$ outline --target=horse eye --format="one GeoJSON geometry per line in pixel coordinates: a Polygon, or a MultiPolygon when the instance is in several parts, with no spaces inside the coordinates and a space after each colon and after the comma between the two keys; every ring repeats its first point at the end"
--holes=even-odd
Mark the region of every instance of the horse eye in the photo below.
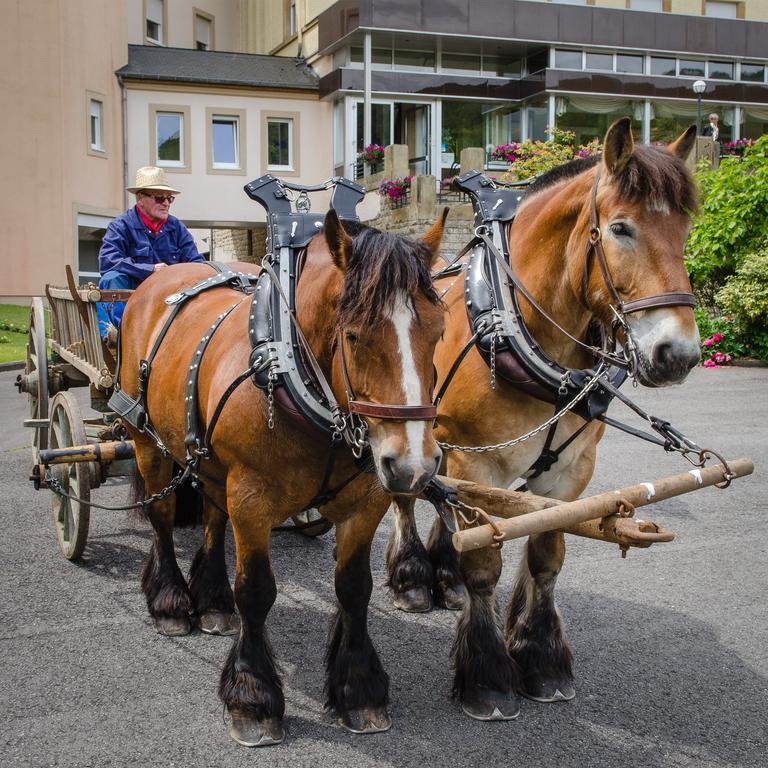
{"type": "Polygon", "coordinates": [[[632,237],[632,230],[623,222],[617,222],[610,225],[610,229],[613,235],[620,237],[632,237]]]}
{"type": "Polygon", "coordinates": [[[357,334],[351,331],[347,331],[346,333],[346,337],[349,342],[353,344],[357,342],[359,338],[357,334]]]}

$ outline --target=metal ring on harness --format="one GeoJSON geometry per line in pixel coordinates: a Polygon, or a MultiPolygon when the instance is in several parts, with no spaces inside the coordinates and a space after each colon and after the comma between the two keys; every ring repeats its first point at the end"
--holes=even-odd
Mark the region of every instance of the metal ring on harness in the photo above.
{"type": "Polygon", "coordinates": [[[724,482],[720,483],[715,483],[714,486],[719,489],[725,489],[729,487],[732,481],[736,476],[732,471],[726,460],[717,452],[711,449],[703,448],[699,454],[699,458],[703,467],[706,462],[707,456],[714,456],[722,465],[724,469],[724,482]]]}

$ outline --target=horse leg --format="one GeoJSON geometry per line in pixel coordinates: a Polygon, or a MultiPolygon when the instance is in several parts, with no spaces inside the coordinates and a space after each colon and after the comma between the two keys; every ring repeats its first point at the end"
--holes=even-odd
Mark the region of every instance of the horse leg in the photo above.
{"type": "Polygon", "coordinates": [[[224,665],[220,679],[219,694],[231,717],[230,734],[239,744],[251,747],[278,744],[284,739],[283,721],[285,702],[282,687],[265,627],[266,618],[276,598],[277,592],[269,554],[271,520],[262,516],[260,509],[258,519],[246,513],[237,514],[230,505],[237,555],[234,597],[241,619],[240,630],[224,665]]]}
{"type": "Polygon", "coordinates": [[[434,573],[426,550],[419,537],[414,516],[414,498],[395,498],[393,505],[395,524],[386,546],[386,561],[388,576],[388,583],[393,595],[393,603],[396,608],[408,612],[428,612],[432,607],[432,591],[434,583],[434,573]]]}
{"type": "MultiPolygon", "coordinates": [[[[565,635],[561,618],[555,603],[555,585],[565,557],[565,538],[562,532],[548,532],[530,536],[519,568],[506,622],[507,644],[511,655],[519,664],[522,676],[522,694],[539,702],[569,701],[575,697],[572,666],[573,655],[565,635]]],[[[588,484],[594,468],[596,441],[584,449],[577,458],[562,470],[552,483],[551,473],[545,473],[533,483],[532,492],[565,500],[576,499],[588,484]]]]}
{"type": "Polygon", "coordinates": [[[458,623],[452,653],[454,672],[453,695],[459,699],[466,715],[478,720],[511,720],[519,715],[519,699],[516,693],[519,675],[517,665],[507,652],[500,624],[495,589],[501,573],[501,556],[498,549],[484,549],[463,553],[460,560],[461,570],[468,596],[458,623]]]}
{"type": "Polygon", "coordinates": [[[204,535],[203,542],[192,563],[189,576],[189,588],[193,599],[199,627],[203,633],[219,635],[235,635],[239,629],[239,619],[235,611],[234,596],[227,575],[225,552],[225,536],[228,517],[224,511],[225,499],[223,494],[209,491],[215,494],[216,498],[205,497],[203,513],[204,535]]]}
{"type": "MultiPolygon", "coordinates": [[[[169,636],[179,636],[189,634],[191,627],[190,617],[193,611],[193,605],[187,585],[176,561],[173,538],[175,511],[175,498],[173,493],[164,499],[154,502],[148,509],[148,516],[154,531],[153,542],[141,576],[141,585],[157,632],[169,636]]],[[[136,443],[136,459],[138,471],[143,479],[147,495],[155,494],[168,485],[173,473],[173,461],[166,458],[150,443],[137,438],[136,443]]]]}
{"type": "Polygon", "coordinates": [[[372,514],[370,509],[354,515],[336,526],[337,550],[335,585],[339,606],[332,625],[326,657],[326,706],[338,713],[340,725],[353,733],[366,734],[385,731],[391,727],[391,721],[387,712],[389,679],[381,664],[368,633],[367,624],[368,605],[372,591],[372,578],[370,566],[371,541],[379,522],[386,510],[385,506],[379,514],[372,514]]]}
{"type": "Polygon", "coordinates": [[[434,585],[433,592],[435,605],[450,610],[461,610],[465,605],[467,598],[467,591],[462,580],[461,570],[458,553],[453,545],[450,532],[440,517],[436,516],[429,535],[427,546],[434,574],[434,585]]]}

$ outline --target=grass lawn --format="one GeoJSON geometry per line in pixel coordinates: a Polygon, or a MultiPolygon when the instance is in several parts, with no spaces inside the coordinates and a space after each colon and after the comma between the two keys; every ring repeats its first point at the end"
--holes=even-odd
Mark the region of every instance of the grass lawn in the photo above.
{"type": "Polygon", "coordinates": [[[25,360],[28,337],[27,329],[29,321],[29,306],[0,305],[0,363],[25,360]],[[19,333],[4,329],[9,324],[25,329],[23,333],[19,333]]]}

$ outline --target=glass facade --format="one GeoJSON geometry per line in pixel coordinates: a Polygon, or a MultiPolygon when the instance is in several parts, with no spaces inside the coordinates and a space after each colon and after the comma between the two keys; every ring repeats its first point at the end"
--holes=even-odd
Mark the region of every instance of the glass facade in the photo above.
{"type": "MultiPolygon", "coordinates": [[[[675,139],[689,127],[697,122],[697,105],[695,101],[686,102],[666,101],[651,101],[651,112],[650,135],[652,143],[669,142],[675,139]]],[[[709,113],[717,113],[719,117],[719,135],[718,139],[720,143],[731,141],[733,137],[734,107],[707,104],[703,104],[701,112],[702,127],[707,126],[709,113]]]]}
{"type": "Polygon", "coordinates": [[[642,141],[643,103],[617,98],[605,98],[586,95],[556,99],[556,124],[558,128],[574,132],[576,145],[586,144],[595,139],[602,140],[608,128],[616,120],[622,117],[630,117],[634,136],[637,141],[642,141]]]}

